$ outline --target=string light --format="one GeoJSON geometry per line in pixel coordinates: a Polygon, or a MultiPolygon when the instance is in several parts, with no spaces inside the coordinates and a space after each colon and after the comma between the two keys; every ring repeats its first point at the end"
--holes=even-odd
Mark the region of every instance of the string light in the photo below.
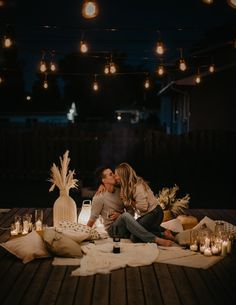
{"type": "Polygon", "coordinates": [[[161,66],[158,66],[157,70],[157,74],[160,76],[163,76],[165,72],[164,66],[163,65],[159,65],[161,66]]]}
{"type": "Polygon", "coordinates": [[[13,42],[11,38],[6,36],[4,36],[3,47],[6,48],[10,48],[13,44],[13,42]]]}
{"type": "Polygon", "coordinates": [[[99,9],[98,11],[98,6],[96,2],[97,1],[92,1],[84,0],[82,6],[82,14],[84,18],[89,19],[94,18],[98,15],[99,9]]]}
{"type": "Polygon", "coordinates": [[[185,70],[186,72],[187,66],[185,60],[183,58],[182,52],[182,48],[180,48],[180,56],[179,65],[179,69],[184,72],[185,70]]]}
{"type": "Polygon", "coordinates": [[[156,49],[156,53],[160,55],[163,55],[164,53],[164,47],[163,42],[159,41],[157,43],[156,49]]]}
{"type": "Polygon", "coordinates": [[[214,64],[210,64],[209,68],[209,72],[212,73],[216,72],[215,71],[215,65],[214,64]]]}
{"type": "Polygon", "coordinates": [[[45,75],[45,79],[43,83],[43,87],[44,89],[48,89],[47,75],[46,73],[45,75]]]}
{"type": "Polygon", "coordinates": [[[56,65],[54,61],[54,57],[55,53],[53,50],[51,53],[51,54],[50,70],[53,72],[57,71],[56,70],[56,65]]]}
{"type": "Polygon", "coordinates": [[[4,80],[2,76],[0,76],[0,86],[2,84],[4,80]]]}
{"type": "Polygon", "coordinates": [[[88,48],[87,44],[83,41],[81,39],[80,44],[80,49],[81,53],[87,53],[88,52],[88,48]]]}
{"type": "Polygon", "coordinates": [[[208,4],[213,4],[214,1],[212,0],[202,0],[203,3],[208,4]]]}
{"type": "Polygon", "coordinates": [[[94,77],[93,88],[94,91],[98,91],[99,88],[98,83],[96,78],[96,74],[94,77]]]}
{"type": "Polygon", "coordinates": [[[196,84],[199,84],[201,81],[201,77],[200,72],[198,67],[198,71],[195,79],[196,84]]]}
{"type": "Polygon", "coordinates": [[[116,67],[114,63],[112,61],[110,64],[110,73],[112,74],[116,73],[116,67]]]}
{"type": "Polygon", "coordinates": [[[26,98],[27,101],[30,101],[31,100],[31,96],[29,95],[27,95],[26,98]]]}
{"type": "Polygon", "coordinates": [[[106,64],[104,69],[104,73],[107,74],[111,73],[110,72],[109,64],[106,64]]]}
{"type": "Polygon", "coordinates": [[[145,89],[149,89],[150,87],[150,82],[148,76],[146,76],[146,79],[144,83],[144,87],[145,89]]]}

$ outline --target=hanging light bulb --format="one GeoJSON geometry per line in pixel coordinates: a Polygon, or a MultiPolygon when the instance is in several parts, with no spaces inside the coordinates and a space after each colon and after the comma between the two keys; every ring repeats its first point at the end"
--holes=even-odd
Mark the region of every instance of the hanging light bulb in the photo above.
{"type": "Polygon", "coordinates": [[[81,41],[80,44],[80,51],[83,53],[87,53],[88,52],[88,48],[87,44],[83,41],[81,41]]]}
{"type": "Polygon", "coordinates": [[[164,53],[164,47],[163,42],[159,41],[157,43],[156,49],[156,53],[160,55],[163,55],[164,53]]]}
{"type": "Polygon", "coordinates": [[[161,65],[160,66],[159,65],[157,69],[157,73],[160,77],[161,76],[165,73],[164,67],[165,66],[161,65]]]}
{"type": "Polygon", "coordinates": [[[44,60],[41,60],[40,65],[40,70],[42,73],[46,72],[47,69],[46,64],[44,60]]]}
{"type": "Polygon", "coordinates": [[[184,59],[180,59],[179,64],[179,69],[182,71],[186,71],[187,67],[184,59]]]}
{"type": "Polygon", "coordinates": [[[88,19],[95,18],[98,14],[98,6],[96,2],[97,1],[94,1],[84,0],[82,6],[82,14],[84,18],[88,19]]]}
{"type": "Polygon", "coordinates": [[[0,0],[0,7],[4,6],[5,4],[3,0],[0,0]]]}
{"type": "Polygon", "coordinates": [[[57,71],[56,70],[56,66],[54,62],[51,62],[50,65],[50,70],[53,72],[57,71]]]}
{"type": "Polygon", "coordinates": [[[112,62],[110,62],[110,73],[112,74],[116,73],[116,67],[114,63],[112,62]]]}
{"type": "Polygon", "coordinates": [[[0,76],[0,86],[3,82],[3,78],[4,77],[0,76]]]}
{"type": "Polygon", "coordinates": [[[26,98],[27,101],[30,101],[31,100],[31,96],[29,95],[27,95],[26,98]]]}
{"type": "Polygon", "coordinates": [[[215,71],[215,65],[214,64],[210,64],[209,68],[209,72],[212,73],[216,72],[215,71]]]}
{"type": "Polygon", "coordinates": [[[98,83],[96,78],[96,74],[94,77],[93,88],[94,91],[98,91],[99,88],[98,83]]]}
{"type": "Polygon", "coordinates": [[[55,72],[57,68],[56,69],[56,65],[54,59],[55,51],[52,51],[51,54],[50,71],[55,72]]]}
{"type": "Polygon", "coordinates": [[[150,86],[150,83],[148,77],[147,77],[144,83],[145,90],[146,88],[147,90],[150,86]]]}
{"type": "Polygon", "coordinates": [[[207,4],[212,4],[213,2],[213,0],[203,0],[201,1],[207,4]]]}
{"type": "Polygon", "coordinates": [[[227,0],[227,2],[232,8],[236,9],[236,0],[227,0]]]}
{"type": "Polygon", "coordinates": [[[44,81],[43,85],[44,89],[48,89],[48,84],[47,80],[44,80],[44,81]]]}
{"type": "Polygon", "coordinates": [[[201,77],[199,69],[198,68],[197,76],[196,74],[195,82],[198,84],[201,82],[201,77]]]}
{"type": "Polygon", "coordinates": [[[13,42],[11,38],[6,36],[4,36],[4,39],[3,44],[4,48],[10,48],[13,44],[13,42]]]}
{"type": "Polygon", "coordinates": [[[234,42],[233,44],[235,49],[236,49],[236,39],[235,37],[234,42]]]}
{"type": "Polygon", "coordinates": [[[110,72],[109,66],[110,65],[106,64],[104,69],[104,73],[107,74],[111,73],[110,72]]]}

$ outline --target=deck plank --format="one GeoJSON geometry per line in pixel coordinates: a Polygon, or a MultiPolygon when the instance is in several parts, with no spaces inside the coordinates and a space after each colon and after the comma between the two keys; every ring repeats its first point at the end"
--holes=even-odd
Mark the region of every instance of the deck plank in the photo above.
{"type": "MultiPolygon", "coordinates": [[[[0,305],[59,305],[63,304],[74,305],[152,305],[156,304],[165,305],[197,305],[202,304],[227,305],[236,303],[235,292],[236,288],[236,244],[234,243],[233,252],[217,264],[206,270],[156,263],[148,266],[123,268],[107,274],[81,277],[72,277],[71,272],[76,266],[52,266],[52,258],[37,259],[25,265],[20,261],[1,247],[0,254],[0,276],[1,284],[0,305]]],[[[188,209],[187,214],[196,216],[199,221],[206,216],[215,219],[221,219],[236,225],[236,210],[200,209],[188,209]]],[[[12,223],[15,215],[22,215],[28,212],[34,214],[34,209],[14,208],[8,212],[0,215],[0,226],[7,227],[12,223]]],[[[50,226],[52,225],[52,208],[44,208],[44,223],[50,226]]],[[[0,230],[0,242],[6,241],[10,236],[9,230],[0,230]]]]}

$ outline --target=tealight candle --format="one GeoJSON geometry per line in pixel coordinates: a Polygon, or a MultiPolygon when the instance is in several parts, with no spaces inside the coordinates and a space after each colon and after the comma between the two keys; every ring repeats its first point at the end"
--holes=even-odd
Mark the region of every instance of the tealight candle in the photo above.
{"type": "Polygon", "coordinates": [[[210,247],[206,247],[204,251],[204,255],[207,256],[211,256],[212,254],[210,247]]]}
{"type": "Polygon", "coordinates": [[[212,254],[216,255],[217,254],[219,253],[219,248],[217,246],[213,245],[211,248],[212,254]]]}
{"type": "Polygon", "coordinates": [[[20,232],[20,223],[21,222],[17,221],[15,223],[15,228],[16,234],[19,234],[20,232]]]}
{"type": "Polygon", "coordinates": [[[190,246],[190,250],[193,251],[198,251],[198,245],[196,244],[191,244],[190,246]]]}

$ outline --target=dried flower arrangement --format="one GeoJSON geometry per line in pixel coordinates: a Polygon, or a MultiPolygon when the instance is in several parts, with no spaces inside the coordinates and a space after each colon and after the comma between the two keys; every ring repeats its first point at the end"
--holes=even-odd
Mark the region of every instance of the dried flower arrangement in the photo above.
{"type": "Polygon", "coordinates": [[[179,187],[175,184],[172,188],[168,188],[166,187],[162,188],[156,196],[157,197],[159,202],[163,209],[164,210],[170,210],[171,214],[176,215],[174,216],[179,215],[183,213],[185,209],[189,208],[189,203],[190,197],[187,193],[184,197],[180,198],[176,198],[176,194],[179,189],[179,187]]]}
{"type": "Polygon", "coordinates": [[[69,170],[68,172],[68,168],[70,161],[69,154],[69,150],[68,150],[64,153],[63,158],[59,157],[60,161],[61,168],[58,168],[53,162],[53,166],[51,168],[51,175],[49,180],[52,184],[52,185],[49,190],[49,192],[53,191],[56,185],[60,190],[66,190],[64,191],[68,192],[70,188],[78,188],[78,180],[74,178],[75,173],[74,169],[73,171],[69,170]]]}

